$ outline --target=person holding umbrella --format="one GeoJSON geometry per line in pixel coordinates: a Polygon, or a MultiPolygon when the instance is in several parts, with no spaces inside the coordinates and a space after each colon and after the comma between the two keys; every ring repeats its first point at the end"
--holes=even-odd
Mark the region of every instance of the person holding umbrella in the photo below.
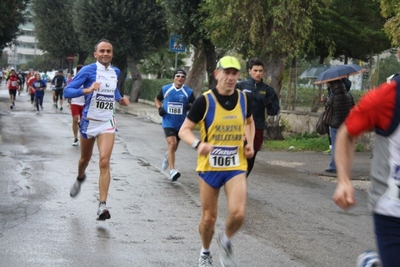
{"type": "Polygon", "coordinates": [[[334,156],[336,136],[336,132],[340,126],[345,120],[351,109],[355,104],[353,98],[348,91],[349,85],[348,81],[345,79],[350,75],[354,75],[366,70],[355,64],[351,64],[349,65],[340,65],[332,67],[319,75],[316,80],[315,84],[327,83],[328,88],[331,90],[331,97],[326,101],[325,106],[326,109],[332,109],[332,117],[329,122],[331,145],[331,159],[328,168],[324,171],[331,173],[336,173],[336,166],[334,156]]]}

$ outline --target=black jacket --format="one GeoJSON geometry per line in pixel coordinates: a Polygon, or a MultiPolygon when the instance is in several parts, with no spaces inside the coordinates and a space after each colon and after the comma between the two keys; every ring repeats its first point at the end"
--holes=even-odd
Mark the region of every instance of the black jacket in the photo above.
{"type": "Polygon", "coordinates": [[[252,104],[252,113],[255,124],[255,129],[265,129],[265,110],[267,110],[267,114],[271,116],[277,115],[280,108],[279,104],[279,100],[277,95],[272,87],[266,84],[261,80],[260,82],[256,83],[254,79],[250,78],[249,80],[242,81],[237,84],[237,88],[251,94],[253,99],[252,104]]]}
{"type": "Polygon", "coordinates": [[[325,105],[326,107],[332,104],[333,111],[332,118],[331,122],[329,126],[333,128],[338,128],[345,120],[350,110],[354,105],[354,101],[350,93],[346,89],[344,84],[340,80],[331,82],[331,92],[332,92],[331,96],[328,100],[325,105]]]}

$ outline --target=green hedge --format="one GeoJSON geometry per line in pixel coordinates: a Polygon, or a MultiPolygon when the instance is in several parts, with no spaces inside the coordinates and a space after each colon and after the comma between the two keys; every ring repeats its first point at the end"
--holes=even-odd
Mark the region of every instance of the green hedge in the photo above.
{"type": "MultiPolygon", "coordinates": [[[[160,89],[165,85],[173,82],[172,79],[143,79],[142,82],[142,89],[141,87],[139,98],[147,100],[153,101],[155,96],[158,94],[160,89]]],[[[312,89],[299,88],[297,93],[297,97],[295,105],[298,106],[310,106],[312,97],[312,89]]],[[[356,90],[350,90],[354,97],[356,104],[360,98],[366,91],[356,90]]],[[[132,79],[127,79],[125,82],[125,95],[129,95],[132,87],[132,79]]],[[[287,91],[283,89],[281,92],[282,104],[286,102],[287,91]]],[[[314,97],[318,97],[318,89],[316,88],[314,92],[314,97]]],[[[328,90],[323,89],[323,93],[326,95],[328,90]]],[[[205,89],[208,89],[206,83],[205,85],[205,89]]]]}
{"type": "MultiPolygon", "coordinates": [[[[142,82],[142,86],[140,92],[139,98],[147,100],[153,101],[155,97],[159,92],[163,86],[167,84],[172,83],[172,79],[143,79],[142,82]]],[[[132,86],[132,79],[127,79],[125,83],[125,95],[130,95],[131,90],[132,86]]]]}

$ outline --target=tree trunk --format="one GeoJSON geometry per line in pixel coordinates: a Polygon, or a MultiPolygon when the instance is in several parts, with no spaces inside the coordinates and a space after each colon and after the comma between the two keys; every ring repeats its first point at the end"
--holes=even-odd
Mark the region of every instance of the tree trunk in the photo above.
{"type": "Polygon", "coordinates": [[[199,47],[195,47],[195,49],[193,59],[193,63],[192,67],[189,72],[187,79],[185,83],[188,86],[193,89],[194,93],[196,97],[200,95],[202,93],[206,72],[206,59],[204,51],[202,46],[197,46],[199,47]]]}
{"type": "Polygon", "coordinates": [[[124,56],[120,57],[115,57],[114,56],[112,65],[113,65],[119,68],[121,72],[120,75],[119,82],[118,80],[118,85],[119,91],[122,96],[124,95],[124,91],[127,69],[127,64],[126,57],[124,56]]]}
{"type": "Polygon", "coordinates": [[[206,58],[206,67],[208,78],[209,85],[208,86],[209,89],[213,88],[216,86],[217,82],[214,76],[214,71],[216,67],[217,59],[215,44],[214,46],[211,42],[212,41],[207,40],[203,40],[205,56],[206,58]]]}
{"type": "MultiPolygon", "coordinates": [[[[267,55],[262,58],[264,62],[265,66],[265,77],[264,81],[274,88],[275,91],[279,98],[282,96],[280,94],[281,90],[283,77],[286,55],[282,54],[278,55],[267,55]]],[[[273,116],[267,118],[266,127],[266,138],[273,140],[283,140],[283,138],[279,124],[280,117],[278,113],[277,117],[273,116]]]]}
{"type": "Polygon", "coordinates": [[[140,90],[142,83],[142,79],[141,74],[136,64],[136,62],[133,56],[128,56],[127,60],[128,62],[128,67],[130,71],[132,78],[132,87],[129,99],[132,102],[138,102],[140,90]]]}
{"type": "Polygon", "coordinates": [[[88,54],[88,53],[82,51],[78,53],[78,60],[77,64],[80,65],[78,64],[84,65],[85,63],[86,58],[87,60],[88,54]]]}

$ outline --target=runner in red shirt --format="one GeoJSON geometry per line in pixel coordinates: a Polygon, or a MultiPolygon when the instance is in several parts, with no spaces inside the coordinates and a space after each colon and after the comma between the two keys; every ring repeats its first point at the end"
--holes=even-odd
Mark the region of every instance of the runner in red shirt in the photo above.
{"type": "Polygon", "coordinates": [[[10,73],[6,81],[7,81],[7,85],[9,90],[10,102],[10,109],[13,109],[15,105],[15,100],[17,91],[19,87],[18,81],[18,77],[14,69],[11,69],[10,73]]]}

